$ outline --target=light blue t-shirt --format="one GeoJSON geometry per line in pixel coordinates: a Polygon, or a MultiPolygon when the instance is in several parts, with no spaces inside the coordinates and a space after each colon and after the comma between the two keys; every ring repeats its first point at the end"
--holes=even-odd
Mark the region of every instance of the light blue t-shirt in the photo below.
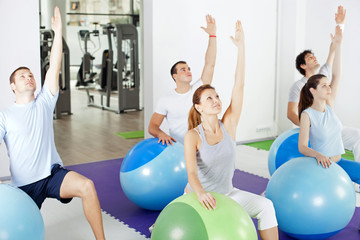
{"type": "Polygon", "coordinates": [[[50,175],[52,164],[58,164],[63,165],[55,146],[53,127],[53,113],[59,93],[59,91],[53,96],[48,88],[44,85],[41,91],[35,99],[35,100],[27,104],[14,104],[5,109],[0,112],[0,143],[4,138],[10,160],[10,169],[12,180],[12,184],[16,186],[23,186],[45,178],[50,175]]]}
{"type": "Polygon", "coordinates": [[[344,147],[341,134],[342,128],[342,124],[338,118],[335,114],[332,108],[328,105],[326,105],[325,112],[320,112],[310,107],[303,111],[308,114],[311,122],[309,139],[310,141],[311,148],[320,153],[328,157],[336,156],[344,153],[344,147]]]}

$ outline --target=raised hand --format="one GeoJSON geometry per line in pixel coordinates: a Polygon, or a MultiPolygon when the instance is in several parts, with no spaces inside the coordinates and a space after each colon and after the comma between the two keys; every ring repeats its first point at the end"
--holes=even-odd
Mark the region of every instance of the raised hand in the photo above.
{"type": "Polygon", "coordinates": [[[339,12],[335,13],[335,20],[337,24],[344,24],[345,22],[346,14],[346,10],[342,7],[344,6],[338,6],[338,11],[339,12]]]}
{"type": "Polygon", "coordinates": [[[206,27],[202,27],[200,28],[204,30],[204,31],[210,35],[212,35],[216,36],[216,25],[215,18],[214,18],[209,14],[207,15],[206,16],[207,27],[205,28],[206,27]]]}
{"type": "Polygon", "coordinates": [[[238,20],[237,21],[235,25],[235,35],[230,37],[233,43],[238,47],[243,46],[244,44],[244,34],[241,22],[242,21],[238,20]]]}
{"type": "Polygon", "coordinates": [[[342,42],[343,35],[342,34],[342,29],[340,28],[341,27],[337,25],[335,29],[335,35],[332,35],[331,33],[331,38],[333,43],[336,44],[341,44],[342,42]]]}
{"type": "Polygon", "coordinates": [[[62,24],[60,12],[59,8],[56,6],[54,9],[54,15],[51,19],[52,23],[52,31],[53,29],[55,33],[63,31],[62,30],[62,24]]]}

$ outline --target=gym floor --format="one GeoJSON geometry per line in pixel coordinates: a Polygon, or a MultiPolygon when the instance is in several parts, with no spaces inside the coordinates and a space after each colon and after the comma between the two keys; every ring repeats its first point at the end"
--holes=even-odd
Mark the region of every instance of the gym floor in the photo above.
{"type": "MultiPolygon", "coordinates": [[[[144,139],[124,139],[115,135],[116,132],[143,130],[143,111],[134,111],[121,114],[117,114],[97,108],[87,106],[87,96],[85,90],[79,90],[75,88],[76,81],[72,79],[71,84],[72,88],[71,95],[71,107],[72,115],[62,115],[61,119],[54,120],[55,142],[59,153],[63,161],[65,166],[125,157],[126,154],[135,144],[144,139]]],[[[70,204],[64,205],[53,199],[47,199],[41,211],[45,222],[46,235],[45,239],[93,239],[92,232],[83,214],[81,206],[81,199],[76,199],[70,204]],[[58,231],[59,227],[68,230],[61,234],[58,231]]],[[[267,160],[268,152],[247,146],[237,146],[237,160],[236,164],[239,169],[262,177],[269,178],[270,176],[267,169],[267,160]]],[[[125,224],[116,220],[107,213],[102,212],[104,224],[104,229],[108,239],[125,239],[138,240],[147,238],[125,224]]],[[[357,192],[357,206],[360,206],[360,196],[357,192]]],[[[99,97],[95,96],[95,101],[100,101],[99,97]]]]}
{"type": "MultiPolygon", "coordinates": [[[[63,114],[60,119],[54,120],[54,129],[55,141],[58,152],[63,161],[65,166],[125,157],[126,153],[138,142],[143,138],[135,139],[124,139],[114,134],[119,132],[143,130],[144,126],[143,111],[131,111],[120,114],[98,108],[87,106],[87,95],[85,89],[80,90],[75,88],[76,80],[71,80],[71,109],[72,115],[63,114]]],[[[71,79],[75,79],[77,68],[72,66],[71,79]]],[[[92,91],[95,97],[95,102],[100,103],[100,96],[97,96],[96,91],[92,91]]],[[[115,98],[111,100],[111,106],[116,106],[115,98]]]]}

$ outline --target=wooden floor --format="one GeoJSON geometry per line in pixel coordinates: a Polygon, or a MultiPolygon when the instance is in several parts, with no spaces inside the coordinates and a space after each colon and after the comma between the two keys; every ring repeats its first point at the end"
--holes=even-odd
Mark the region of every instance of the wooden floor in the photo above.
{"type": "MultiPolygon", "coordinates": [[[[71,109],[72,115],[62,115],[61,119],[54,120],[54,130],[56,147],[63,161],[65,166],[111,159],[124,157],[134,144],[144,139],[129,139],[127,140],[115,135],[116,132],[144,130],[143,111],[135,111],[118,114],[97,108],[87,106],[87,96],[85,90],[77,90],[74,86],[76,82],[72,81],[71,100],[71,109]]],[[[94,100],[99,102],[99,97],[94,100]]]]}

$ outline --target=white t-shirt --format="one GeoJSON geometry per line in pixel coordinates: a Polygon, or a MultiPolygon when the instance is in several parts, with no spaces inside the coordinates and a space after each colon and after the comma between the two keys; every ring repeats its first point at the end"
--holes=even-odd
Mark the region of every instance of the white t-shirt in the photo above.
{"type": "MultiPolygon", "coordinates": [[[[300,99],[300,94],[301,90],[306,83],[308,79],[304,75],[304,77],[294,83],[290,89],[289,93],[289,97],[288,102],[294,102],[298,103],[300,99]]],[[[326,76],[331,83],[332,77],[332,71],[331,66],[327,63],[326,63],[320,68],[319,73],[320,74],[322,74],[326,76]]]]}
{"type": "Polygon", "coordinates": [[[53,96],[48,88],[44,85],[41,91],[35,99],[35,100],[27,104],[14,104],[5,109],[0,112],[0,143],[4,138],[10,160],[10,170],[12,178],[12,184],[16,186],[22,186],[33,183],[37,181],[45,178],[51,174],[51,168],[53,164],[58,164],[63,165],[55,146],[53,126],[53,113],[59,93],[59,91],[53,96]]]}
{"type": "Polygon", "coordinates": [[[188,117],[192,104],[192,99],[193,95],[197,88],[201,86],[203,83],[200,78],[193,84],[188,92],[181,94],[177,93],[174,89],[160,99],[154,111],[159,114],[164,115],[167,120],[170,134],[171,138],[172,137],[177,141],[183,143],[185,134],[188,130],[188,117]]]}

